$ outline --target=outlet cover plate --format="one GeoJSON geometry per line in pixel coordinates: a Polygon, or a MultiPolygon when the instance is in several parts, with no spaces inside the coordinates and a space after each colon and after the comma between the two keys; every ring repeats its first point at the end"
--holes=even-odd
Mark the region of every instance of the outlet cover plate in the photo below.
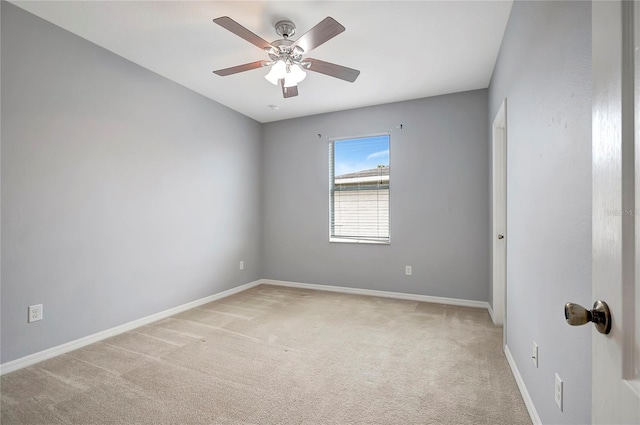
{"type": "Polygon", "coordinates": [[[405,275],[410,276],[412,275],[412,266],[408,265],[406,265],[405,268],[405,275]]]}
{"type": "Polygon", "coordinates": [[[33,305],[28,307],[28,323],[39,321],[43,319],[43,305],[41,304],[36,304],[38,305],[33,305]]]}
{"type": "Polygon", "coordinates": [[[554,394],[555,401],[561,411],[563,411],[563,382],[557,373],[555,373],[555,392],[554,390],[555,396],[554,394]]]}

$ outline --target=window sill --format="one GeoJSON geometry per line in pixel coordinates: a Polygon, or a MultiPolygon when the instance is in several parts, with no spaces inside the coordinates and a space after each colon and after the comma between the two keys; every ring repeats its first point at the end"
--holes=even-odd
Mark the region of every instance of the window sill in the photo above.
{"type": "Polygon", "coordinates": [[[337,243],[360,244],[383,245],[390,245],[390,241],[376,241],[360,239],[338,238],[330,238],[329,242],[332,243],[337,243]]]}

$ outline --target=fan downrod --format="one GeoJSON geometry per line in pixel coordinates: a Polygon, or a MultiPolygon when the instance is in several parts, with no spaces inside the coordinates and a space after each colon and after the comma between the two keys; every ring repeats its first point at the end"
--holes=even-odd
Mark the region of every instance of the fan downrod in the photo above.
{"type": "Polygon", "coordinates": [[[295,24],[288,20],[281,20],[276,23],[275,26],[276,33],[280,36],[285,38],[285,39],[294,35],[296,30],[295,24]]]}

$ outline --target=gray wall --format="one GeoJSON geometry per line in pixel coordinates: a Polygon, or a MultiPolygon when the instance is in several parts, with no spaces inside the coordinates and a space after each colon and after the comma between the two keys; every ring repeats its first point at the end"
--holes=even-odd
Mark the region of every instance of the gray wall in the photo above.
{"type": "Polygon", "coordinates": [[[144,69],[2,1],[2,84],[2,306],[2,363],[246,283],[260,278],[260,124],[144,69]],[[27,324],[27,305],[44,303],[44,321],[27,324]],[[245,271],[239,271],[238,262],[245,259],[245,271]]]}
{"type": "Polygon", "coordinates": [[[589,307],[592,303],[591,293],[591,2],[531,2],[515,1],[489,91],[489,121],[493,120],[503,98],[507,98],[508,167],[507,212],[507,343],[543,423],[591,423],[591,326],[575,328],[566,325],[563,314],[564,302],[573,301],[589,307]],[[560,412],[554,402],[554,372],[564,380],[564,412],[560,412]],[[535,368],[531,360],[532,340],[539,344],[539,369],[535,368]]]}
{"type": "Polygon", "coordinates": [[[263,133],[263,278],[486,301],[488,297],[489,273],[488,230],[489,199],[488,195],[487,90],[468,92],[333,113],[266,124],[263,133]],[[391,130],[390,162],[391,174],[391,244],[387,246],[329,243],[329,193],[328,140],[332,137],[367,135],[391,130]],[[413,265],[413,276],[404,276],[404,265],[413,265]]]}

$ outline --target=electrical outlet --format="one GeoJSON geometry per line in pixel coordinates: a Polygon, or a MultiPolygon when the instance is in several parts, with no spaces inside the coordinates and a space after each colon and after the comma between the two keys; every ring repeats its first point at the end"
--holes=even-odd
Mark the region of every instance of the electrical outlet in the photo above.
{"type": "Polygon", "coordinates": [[[241,260],[239,263],[239,268],[240,270],[244,270],[244,261],[241,260]]]}
{"type": "Polygon", "coordinates": [[[555,377],[555,392],[554,390],[555,397],[555,401],[561,411],[563,411],[563,382],[560,378],[558,374],[556,372],[555,377]]]}
{"type": "Polygon", "coordinates": [[[412,275],[412,266],[408,265],[406,265],[405,268],[405,275],[410,276],[412,275]]]}
{"type": "Polygon", "coordinates": [[[43,319],[43,307],[42,303],[37,305],[33,305],[28,307],[28,323],[39,321],[43,319]]]}
{"type": "Polygon", "coordinates": [[[538,347],[534,340],[533,344],[532,353],[532,360],[536,368],[538,368],[538,347]]]}

